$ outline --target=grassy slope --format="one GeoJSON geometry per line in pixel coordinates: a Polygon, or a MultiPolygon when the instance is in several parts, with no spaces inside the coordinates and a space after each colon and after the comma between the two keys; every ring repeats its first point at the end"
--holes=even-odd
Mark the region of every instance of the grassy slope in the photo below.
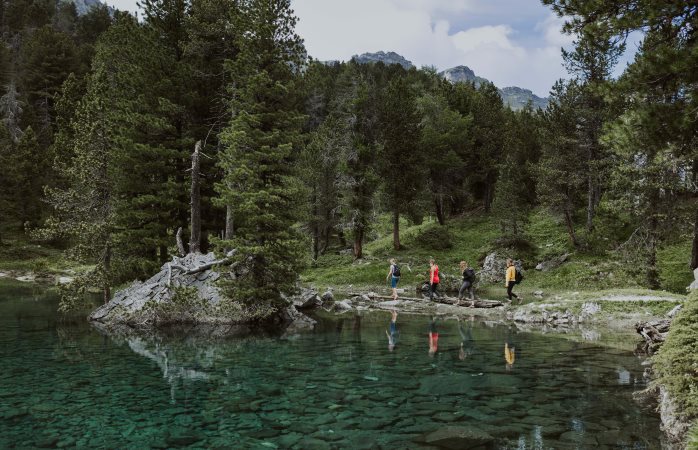
{"type": "MultiPolygon", "coordinates": [[[[444,274],[457,276],[458,262],[463,259],[472,263],[480,263],[486,254],[496,247],[495,242],[500,234],[497,223],[488,216],[475,216],[451,220],[446,226],[452,244],[450,248],[435,250],[440,241],[434,229],[440,227],[432,221],[416,226],[402,225],[401,241],[405,249],[398,252],[392,251],[392,238],[388,223],[384,221],[378,224],[378,238],[365,245],[365,258],[353,263],[351,255],[327,254],[320,257],[316,265],[302,273],[302,281],[322,289],[328,286],[343,290],[383,289],[387,287],[385,280],[389,257],[396,257],[401,265],[403,274],[401,285],[410,290],[423,279],[428,268],[428,258],[434,256],[444,274]]],[[[560,292],[617,289],[635,289],[634,293],[640,293],[643,288],[643,274],[641,269],[623,263],[617,254],[601,250],[594,254],[584,254],[573,251],[563,225],[558,223],[548,214],[537,211],[532,213],[525,233],[533,248],[504,253],[523,259],[527,275],[518,290],[526,294],[539,289],[547,292],[560,292]],[[556,269],[546,272],[533,270],[538,262],[566,253],[571,253],[569,261],[556,269]]],[[[659,253],[659,267],[663,288],[682,294],[692,279],[692,274],[686,265],[690,252],[689,241],[664,247],[659,253]]],[[[505,290],[499,286],[482,286],[482,295],[502,296],[505,290]]]]}
{"type": "Polygon", "coordinates": [[[11,233],[3,233],[3,241],[0,245],[0,272],[31,272],[37,274],[52,274],[65,273],[71,271],[78,271],[85,268],[65,258],[62,250],[55,248],[31,242],[26,235],[20,232],[13,232],[11,233]]]}
{"type": "Polygon", "coordinates": [[[692,434],[688,441],[692,441],[688,448],[698,448],[698,354],[696,350],[698,346],[698,292],[694,291],[688,297],[682,310],[672,323],[667,339],[660,349],[659,353],[653,358],[654,367],[659,376],[657,381],[664,385],[678,405],[678,409],[686,420],[695,422],[692,434]]]}

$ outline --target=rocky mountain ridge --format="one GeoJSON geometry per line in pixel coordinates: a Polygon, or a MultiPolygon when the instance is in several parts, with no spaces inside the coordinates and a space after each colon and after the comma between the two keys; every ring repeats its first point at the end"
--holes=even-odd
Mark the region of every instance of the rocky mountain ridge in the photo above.
{"type": "MultiPolygon", "coordinates": [[[[516,110],[523,109],[530,101],[534,109],[538,108],[545,109],[548,103],[548,99],[537,96],[531,90],[515,86],[498,88],[503,100],[505,104],[516,110]]],[[[414,67],[413,63],[395,52],[390,51],[388,52],[381,51],[373,53],[364,53],[360,55],[354,55],[352,59],[362,64],[381,62],[387,65],[394,64],[398,64],[407,69],[414,67]]],[[[474,83],[476,87],[482,84],[491,82],[485,78],[476,75],[474,71],[467,66],[461,65],[439,72],[440,76],[453,83],[462,82],[470,82],[474,83]]]]}

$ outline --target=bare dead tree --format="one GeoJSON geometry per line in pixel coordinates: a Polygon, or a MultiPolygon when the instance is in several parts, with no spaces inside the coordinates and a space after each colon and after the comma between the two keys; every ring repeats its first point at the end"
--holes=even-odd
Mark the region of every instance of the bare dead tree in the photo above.
{"type": "Polygon", "coordinates": [[[201,241],[201,219],[200,176],[200,159],[202,142],[197,140],[192,158],[191,181],[191,230],[189,246],[190,253],[199,253],[201,241]]]}

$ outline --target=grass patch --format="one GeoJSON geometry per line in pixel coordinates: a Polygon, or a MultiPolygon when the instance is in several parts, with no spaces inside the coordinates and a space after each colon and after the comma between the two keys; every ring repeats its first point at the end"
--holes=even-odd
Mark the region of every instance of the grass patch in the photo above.
{"type": "Polygon", "coordinates": [[[691,254],[691,241],[688,237],[685,241],[666,246],[658,251],[657,256],[657,264],[659,267],[659,274],[662,287],[673,292],[681,293],[685,293],[687,288],[694,279],[693,274],[689,266],[691,254]]]}
{"type": "Polygon", "coordinates": [[[667,339],[653,359],[653,365],[658,375],[657,382],[664,386],[677,404],[680,414],[684,420],[691,421],[698,419],[698,354],[695,350],[698,346],[698,292],[694,291],[690,294],[681,311],[673,321],[667,339]]]}

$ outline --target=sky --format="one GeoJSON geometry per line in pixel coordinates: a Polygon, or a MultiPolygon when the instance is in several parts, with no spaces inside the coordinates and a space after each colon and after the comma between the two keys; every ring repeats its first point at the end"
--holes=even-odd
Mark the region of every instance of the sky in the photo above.
{"type": "MultiPolygon", "coordinates": [[[[439,71],[464,64],[474,70],[476,74],[490,80],[500,87],[517,86],[530,89],[539,96],[547,96],[554,82],[561,78],[569,78],[562,64],[561,47],[570,47],[574,38],[560,31],[563,21],[537,0],[292,0],[292,6],[298,18],[297,32],[304,39],[307,52],[318,60],[348,60],[354,55],[367,52],[396,51],[417,66],[435,66],[439,71]]],[[[136,11],[136,0],[107,0],[108,4],[122,10],[136,11]]],[[[621,72],[628,59],[623,59],[616,70],[621,72]]]]}

